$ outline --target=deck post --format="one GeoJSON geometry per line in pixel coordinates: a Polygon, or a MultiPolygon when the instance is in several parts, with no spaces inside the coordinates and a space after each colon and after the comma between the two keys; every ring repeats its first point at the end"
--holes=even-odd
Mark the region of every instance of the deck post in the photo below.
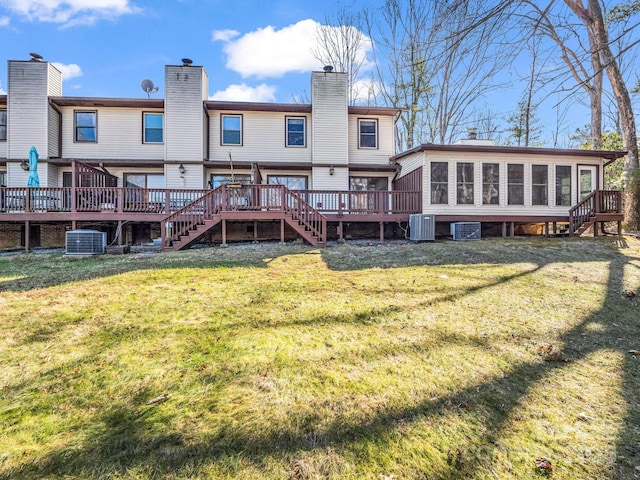
{"type": "Polygon", "coordinates": [[[514,226],[515,222],[510,222],[510,238],[514,238],[514,226]]]}
{"type": "Polygon", "coordinates": [[[280,222],[280,236],[281,236],[280,240],[283,245],[285,242],[285,223],[284,219],[281,219],[280,222]]]}
{"type": "MultiPolygon", "coordinates": [[[[594,222],[593,229],[593,236],[596,237],[598,236],[598,231],[599,223],[597,220],[594,222]]],[[[600,226],[602,225],[600,222],[600,226]]]]}
{"type": "Polygon", "coordinates": [[[379,224],[380,232],[380,242],[383,243],[384,241],[384,222],[380,222],[379,224]]]}
{"type": "Polygon", "coordinates": [[[549,223],[547,222],[545,222],[544,233],[545,231],[545,238],[549,238],[549,223]]]}
{"type": "Polygon", "coordinates": [[[552,227],[553,235],[556,236],[557,234],[557,222],[555,221],[553,222],[552,223],[552,227]]]}
{"type": "Polygon", "coordinates": [[[338,239],[340,242],[344,242],[343,233],[343,222],[339,220],[337,229],[338,239]]]}
{"type": "Polygon", "coordinates": [[[226,226],[226,219],[223,219],[222,222],[222,245],[225,246],[227,245],[226,237],[227,233],[226,226]]]}
{"type": "MultiPolygon", "coordinates": [[[[122,238],[122,233],[123,223],[120,219],[118,222],[117,230],[118,234],[118,246],[122,246],[123,245],[122,238]]],[[[164,240],[164,235],[163,226],[164,222],[161,222],[161,239],[164,240]]]]}
{"type": "Polygon", "coordinates": [[[77,228],[77,222],[76,220],[72,220],[72,230],[76,230],[77,228]]]}
{"type": "Polygon", "coordinates": [[[258,222],[256,221],[254,221],[254,241],[258,242],[257,241],[258,237],[257,231],[258,227],[258,222]]]}
{"type": "Polygon", "coordinates": [[[507,222],[502,222],[502,238],[506,238],[507,236],[507,222]]]}
{"type": "Polygon", "coordinates": [[[622,234],[622,223],[623,222],[619,221],[617,223],[617,233],[620,237],[622,234]]]}
{"type": "MultiPolygon", "coordinates": [[[[169,247],[168,246],[168,239],[166,238],[167,232],[167,227],[166,229],[167,222],[165,221],[161,221],[160,223],[161,235],[161,245],[164,250],[165,246],[169,247]]],[[[122,238],[123,233],[121,223],[123,222],[119,221],[120,235],[121,236],[118,238],[122,238]]]]}
{"type": "Polygon", "coordinates": [[[28,221],[25,221],[25,253],[29,253],[30,251],[30,221],[26,220],[28,221]]]}

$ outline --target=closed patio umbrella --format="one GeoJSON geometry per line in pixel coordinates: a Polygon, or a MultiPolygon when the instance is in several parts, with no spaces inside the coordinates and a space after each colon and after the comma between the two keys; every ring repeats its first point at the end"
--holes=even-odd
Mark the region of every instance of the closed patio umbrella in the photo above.
{"type": "Polygon", "coordinates": [[[37,172],[37,168],[39,157],[37,150],[33,145],[29,152],[29,175],[28,179],[27,186],[32,187],[40,187],[39,177],[37,172]]]}

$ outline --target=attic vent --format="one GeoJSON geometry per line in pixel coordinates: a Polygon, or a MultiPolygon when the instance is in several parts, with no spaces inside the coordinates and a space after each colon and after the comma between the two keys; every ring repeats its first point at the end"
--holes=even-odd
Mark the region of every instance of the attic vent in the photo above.
{"type": "Polygon", "coordinates": [[[334,67],[330,65],[327,65],[323,67],[324,72],[327,73],[332,72],[334,68],[334,67]]]}
{"type": "Polygon", "coordinates": [[[106,233],[95,230],[75,230],[66,232],[66,255],[87,255],[104,254],[106,247],[106,233]]]}

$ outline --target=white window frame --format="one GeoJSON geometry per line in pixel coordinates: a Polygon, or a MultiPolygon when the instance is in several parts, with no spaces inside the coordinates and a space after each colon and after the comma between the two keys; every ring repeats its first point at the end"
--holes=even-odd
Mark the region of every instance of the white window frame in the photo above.
{"type": "Polygon", "coordinates": [[[378,119],[373,119],[363,118],[358,120],[358,149],[369,149],[373,150],[378,149],[378,119]],[[368,133],[363,133],[362,128],[364,123],[373,123],[375,130],[374,134],[368,133]],[[374,138],[374,146],[367,145],[363,145],[363,135],[367,137],[367,138],[372,137],[374,138]]]}
{"type": "Polygon", "coordinates": [[[143,140],[142,138],[144,144],[164,144],[164,116],[163,112],[143,112],[143,140]],[[162,139],[159,141],[151,141],[147,140],[147,130],[158,130],[158,128],[147,127],[146,122],[147,116],[160,116],[162,121],[161,120],[161,125],[160,129],[162,139]]]}
{"type": "Polygon", "coordinates": [[[307,144],[306,139],[306,117],[296,116],[286,116],[285,119],[285,146],[293,148],[306,148],[307,144]],[[293,144],[289,142],[290,127],[289,120],[302,120],[302,145],[293,144]]]}
{"type": "MultiPolygon", "coordinates": [[[[220,121],[220,144],[226,146],[243,146],[243,114],[221,114],[220,121]],[[235,118],[239,119],[240,126],[239,135],[239,143],[228,143],[224,141],[225,126],[224,124],[226,118],[235,118]]],[[[232,131],[231,129],[227,131],[232,131]]]]}

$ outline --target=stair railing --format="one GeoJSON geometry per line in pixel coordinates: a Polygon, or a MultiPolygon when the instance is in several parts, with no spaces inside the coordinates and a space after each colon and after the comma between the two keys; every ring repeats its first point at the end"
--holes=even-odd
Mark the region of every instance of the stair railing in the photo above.
{"type": "Polygon", "coordinates": [[[326,240],[327,221],[324,215],[304,200],[299,194],[282,186],[282,203],[285,213],[291,216],[292,220],[300,223],[318,243],[324,244],[326,240]]]}

